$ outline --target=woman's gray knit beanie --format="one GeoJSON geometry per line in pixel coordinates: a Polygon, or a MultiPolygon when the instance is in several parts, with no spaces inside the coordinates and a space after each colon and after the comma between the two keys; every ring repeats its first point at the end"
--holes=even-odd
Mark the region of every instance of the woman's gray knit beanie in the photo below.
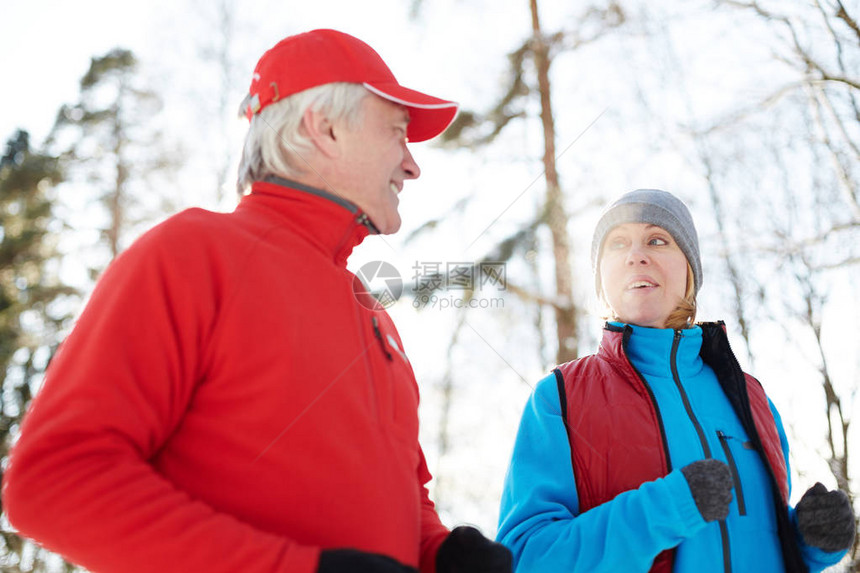
{"type": "Polygon", "coordinates": [[[685,255],[693,271],[695,290],[698,294],[703,280],[697,233],[690,212],[684,203],[672,194],[665,191],[653,189],[637,189],[622,196],[606,208],[595,228],[591,251],[592,269],[595,276],[598,294],[601,288],[597,264],[603,243],[607,234],[616,226],[629,223],[643,223],[656,225],[668,231],[685,255]]]}

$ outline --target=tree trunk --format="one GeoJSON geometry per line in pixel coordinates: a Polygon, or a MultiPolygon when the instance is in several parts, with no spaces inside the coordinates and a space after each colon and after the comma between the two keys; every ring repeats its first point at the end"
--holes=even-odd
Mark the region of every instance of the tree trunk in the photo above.
{"type": "Polygon", "coordinates": [[[570,242],[567,230],[568,216],[566,212],[556,167],[554,119],[552,110],[549,74],[550,62],[547,45],[541,29],[538,12],[537,0],[530,0],[533,36],[533,50],[540,94],[541,110],[540,114],[544,135],[544,154],[543,159],[547,192],[545,210],[545,217],[551,233],[555,266],[556,296],[558,303],[555,307],[556,326],[558,345],[556,362],[560,364],[576,358],[578,349],[576,309],[573,303],[572,272],[570,263],[571,251],[570,242]]]}
{"type": "Polygon", "coordinates": [[[124,153],[125,134],[121,117],[121,110],[124,88],[121,84],[114,111],[113,135],[114,139],[115,174],[114,187],[107,196],[107,203],[110,219],[107,231],[107,239],[110,250],[111,260],[115,259],[121,251],[120,238],[124,224],[124,214],[125,188],[129,170],[125,164],[124,153]]]}

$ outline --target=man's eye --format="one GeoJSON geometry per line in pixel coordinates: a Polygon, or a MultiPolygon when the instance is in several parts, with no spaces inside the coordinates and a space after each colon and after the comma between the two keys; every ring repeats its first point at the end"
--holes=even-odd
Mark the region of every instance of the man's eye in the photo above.
{"type": "Polygon", "coordinates": [[[660,237],[655,237],[651,239],[649,243],[653,245],[660,246],[668,245],[669,243],[667,239],[660,237]]]}

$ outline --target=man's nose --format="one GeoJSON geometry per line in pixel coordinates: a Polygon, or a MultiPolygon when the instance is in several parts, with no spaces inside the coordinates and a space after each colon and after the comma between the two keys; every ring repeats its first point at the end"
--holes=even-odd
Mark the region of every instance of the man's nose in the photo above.
{"type": "Polygon", "coordinates": [[[406,179],[416,179],[420,176],[421,170],[411,153],[406,143],[404,143],[404,152],[401,166],[406,174],[406,179]]]}

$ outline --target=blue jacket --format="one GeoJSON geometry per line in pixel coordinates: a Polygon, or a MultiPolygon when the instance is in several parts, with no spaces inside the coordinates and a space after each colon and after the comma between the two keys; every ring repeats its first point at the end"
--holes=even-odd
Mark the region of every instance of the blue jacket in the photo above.
{"type": "MultiPolygon", "coordinates": [[[[674,572],[725,573],[719,524],[705,522],[698,512],[680,468],[704,457],[700,440],[685,410],[671,372],[672,330],[634,327],[627,347],[628,357],[647,381],[659,406],[674,470],[663,478],[645,484],[587,512],[580,514],[567,434],[561,416],[561,409],[555,375],[541,380],[528,403],[522,419],[502,497],[498,539],[512,550],[518,573],[558,571],[614,572],[619,571],[648,571],[655,557],[662,551],[677,546],[674,572]]],[[[774,517],[773,498],[763,464],[756,454],[744,448],[748,438],[712,371],[699,357],[703,334],[699,327],[683,331],[674,363],[692,408],[707,437],[713,457],[728,463],[727,448],[740,476],[743,512],[741,516],[736,492],[726,522],[729,536],[732,573],[784,570],[774,517]]],[[[839,561],[845,552],[826,553],[799,541],[802,554],[811,571],[819,571],[839,561]]],[[[770,404],[787,461],[788,445],[777,410],[770,404]]]]}

